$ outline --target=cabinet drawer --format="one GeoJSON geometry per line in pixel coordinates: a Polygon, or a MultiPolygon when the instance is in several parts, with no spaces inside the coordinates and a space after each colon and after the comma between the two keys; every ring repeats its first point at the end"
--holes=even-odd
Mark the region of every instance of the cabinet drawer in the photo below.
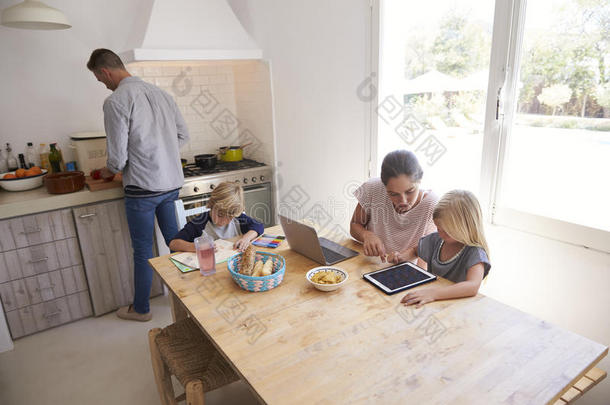
{"type": "Polygon", "coordinates": [[[35,275],[63,268],[81,264],[80,252],[76,238],[68,239],[16,250],[18,255],[21,267],[22,275],[26,277],[35,275]]]}
{"type": "Polygon", "coordinates": [[[0,284],[0,295],[5,311],[10,311],[27,306],[31,304],[29,295],[26,289],[26,285],[23,279],[19,279],[11,282],[0,284]]]}
{"type": "Polygon", "coordinates": [[[14,241],[17,248],[21,248],[53,241],[53,238],[49,221],[48,214],[37,214],[35,215],[30,215],[9,220],[9,224],[14,241]]]}
{"type": "Polygon", "coordinates": [[[28,306],[17,310],[5,312],[10,331],[13,338],[14,339],[37,332],[37,328],[34,319],[32,307],[28,306]]]}
{"type": "Polygon", "coordinates": [[[23,277],[20,261],[16,250],[0,253],[0,283],[18,279],[23,277]]]}
{"type": "Polygon", "coordinates": [[[78,267],[52,271],[35,276],[20,279],[6,283],[0,284],[0,295],[6,311],[13,310],[51,300],[59,298],[69,294],[87,290],[86,284],[81,269],[78,267]]]}
{"type": "Polygon", "coordinates": [[[58,299],[29,306],[20,309],[6,312],[6,314],[11,334],[14,339],[56,326],[78,319],[92,315],[91,305],[88,293],[85,291],[63,297],[58,299]]]}
{"type": "Polygon", "coordinates": [[[76,235],[74,224],[70,209],[66,209],[39,214],[25,216],[8,220],[10,230],[16,248],[21,248],[77,236],[76,235]]]}
{"type": "Polygon", "coordinates": [[[11,220],[2,220],[0,223],[0,252],[2,252],[10,250],[14,250],[16,247],[15,242],[13,238],[9,222],[11,220]]]}
{"type": "Polygon", "coordinates": [[[82,266],[75,266],[60,270],[63,282],[63,286],[66,294],[72,294],[78,292],[85,291],[88,289],[87,284],[84,273],[84,270],[82,266]]]}

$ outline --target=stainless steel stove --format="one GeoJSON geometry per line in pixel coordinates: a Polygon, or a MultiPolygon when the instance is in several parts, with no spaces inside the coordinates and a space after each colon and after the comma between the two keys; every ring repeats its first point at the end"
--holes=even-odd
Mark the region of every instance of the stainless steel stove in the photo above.
{"type": "Polygon", "coordinates": [[[243,187],[246,213],[263,223],[266,227],[275,225],[272,194],[272,168],[262,163],[249,159],[244,159],[238,162],[218,162],[215,168],[211,170],[204,170],[193,164],[188,165],[183,169],[185,180],[184,184],[179,193],[179,197],[183,201],[185,209],[205,205],[215,187],[222,182],[226,181],[239,183],[243,187]]]}
{"type": "Polygon", "coordinates": [[[183,169],[185,180],[184,184],[180,191],[179,195],[182,199],[200,196],[211,192],[219,183],[227,181],[232,182],[236,182],[242,185],[246,191],[254,186],[271,183],[272,175],[272,168],[262,163],[248,159],[243,159],[242,161],[236,162],[219,162],[214,169],[206,170],[200,168],[193,164],[189,164],[183,169]]]}

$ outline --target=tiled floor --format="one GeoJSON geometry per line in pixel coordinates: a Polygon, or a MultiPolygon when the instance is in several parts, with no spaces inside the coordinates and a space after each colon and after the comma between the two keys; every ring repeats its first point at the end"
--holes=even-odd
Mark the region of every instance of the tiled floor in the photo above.
{"type": "MultiPolygon", "coordinates": [[[[0,354],[0,405],[58,404],[67,405],[128,405],[156,405],[160,403],[151,368],[147,331],[154,327],[162,327],[172,322],[167,297],[157,297],[150,302],[154,316],[152,321],[144,323],[120,320],[113,312],[98,318],[89,318],[17,340],[13,351],[0,354]]],[[[258,404],[244,383],[238,382],[206,394],[206,404],[258,404]]]]}

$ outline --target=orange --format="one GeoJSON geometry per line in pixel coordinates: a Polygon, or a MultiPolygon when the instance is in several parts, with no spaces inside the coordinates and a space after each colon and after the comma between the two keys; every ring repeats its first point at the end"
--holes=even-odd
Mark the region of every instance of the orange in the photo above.
{"type": "Polygon", "coordinates": [[[41,168],[37,166],[34,166],[29,169],[29,170],[33,171],[38,174],[42,173],[42,172],[41,168]]]}
{"type": "Polygon", "coordinates": [[[12,179],[16,178],[15,174],[9,173],[8,173],[3,176],[3,179],[12,179]]]}
{"type": "Polygon", "coordinates": [[[24,169],[17,169],[15,172],[15,176],[19,178],[27,176],[26,175],[26,170],[24,169]]]}
{"type": "Polygon", "coordinates": [[[26,177],[33,176],[40,174],[40,173],[32,169],[29,169],[25,171],[25,175],[26,177]]]}

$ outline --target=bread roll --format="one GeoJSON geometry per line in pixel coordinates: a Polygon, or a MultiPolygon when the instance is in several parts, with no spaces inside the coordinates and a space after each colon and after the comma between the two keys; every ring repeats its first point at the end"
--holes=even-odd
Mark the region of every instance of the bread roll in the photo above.
{"type": "Polygon", "coordinates": [[[255,277],[261,277],[263,274],[263,264],[262,260],[258,260],[260,261],[256,261],[253,271],[252,276],[255,277]]]}
{"type": "Polygon", "coordinates": [[[242,254],[241,271],[240,269],[241,274],[250,276],[252,274],[255,263],[255,248],[253,245],[249,245],[245,252],[242,254]]]}
{"type": "Polygon", "coordinates": [[[273,270],[273,261],[271,257],[269,257],[265,263],[262,270],[262,276],[267,276],[272,274],[273,270]]]}

